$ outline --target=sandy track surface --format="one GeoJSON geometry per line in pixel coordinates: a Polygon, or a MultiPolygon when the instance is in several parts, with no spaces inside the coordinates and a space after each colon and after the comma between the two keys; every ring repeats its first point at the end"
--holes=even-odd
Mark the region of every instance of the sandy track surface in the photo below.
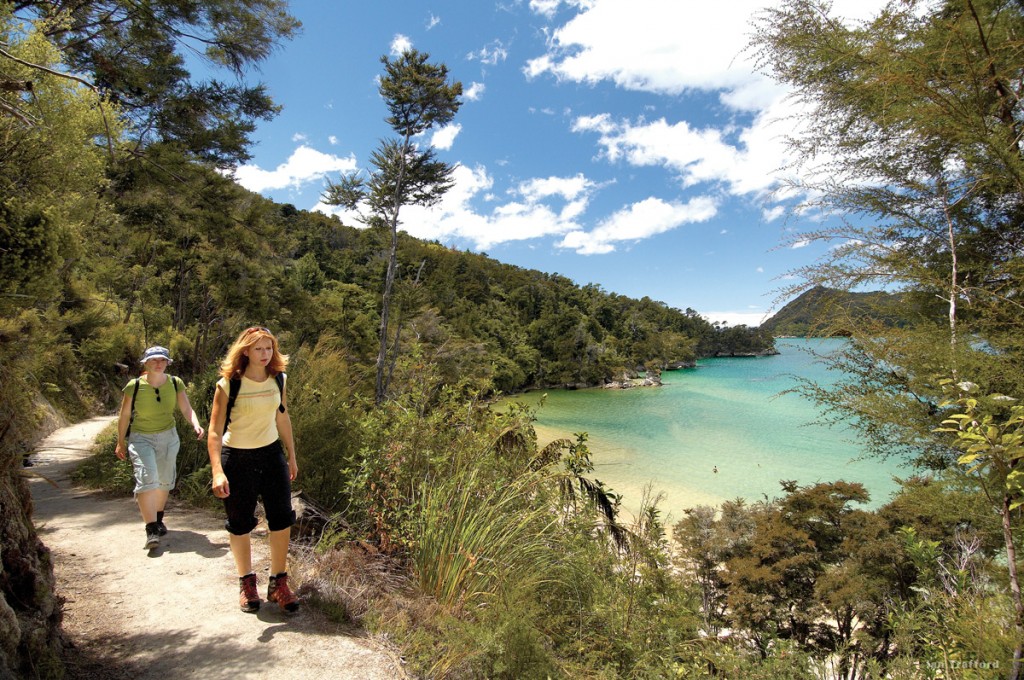
{"type": "MultiPolygon", "coordinates": [[[[114,418],[100,417],[60,429],[44,440],[33,455],[30,484],[35,506],[34,518],[40,537],[53,553],[58,594],[64,598],[64,630],[72,645],[67,656],[69,679],[240,679],[245,678],[382,680],[407,677],[392,654],[360,631],[336,625],[306,606],[292,616],[265,601],[257,614],[244,614],[237,606],[237,580],[222,516],[172,504],[164,520],[169,530],[157,551],[144,551],[145,532],[138,510],[132,498],[112,498],[72,485],[67,475],[89,453],[94,439],[114,418]]],[[[259,578],[261,597],[265,598],[269,563],[264,538],[254,536],[254,565],[259,578]]]]}

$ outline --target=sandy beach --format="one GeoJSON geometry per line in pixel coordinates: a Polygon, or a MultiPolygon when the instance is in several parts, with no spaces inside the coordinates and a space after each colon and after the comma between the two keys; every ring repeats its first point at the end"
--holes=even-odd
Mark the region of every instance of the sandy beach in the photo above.
{"type": "MultiPolygon", "coordinates": [[[[663,480],[652,479],[634,468],[629,461],[636,454],[594,438],[589,438],[587,443],[595,469],[591,476],[601,481],[615,492],[622,495],[622,520],[628,523],[639,514],[645,491],[649,484],[652,495],[665,494],[659,505],[662,511],[662,518],[668,528],[683,516],[685,509],[701,505],[717,506],[727,499],[717,495],[663,480]]],[[[537,434],[539,449],[560,438],[575,439],[572,433],[535,423],[534,427],[537,434]]]]}

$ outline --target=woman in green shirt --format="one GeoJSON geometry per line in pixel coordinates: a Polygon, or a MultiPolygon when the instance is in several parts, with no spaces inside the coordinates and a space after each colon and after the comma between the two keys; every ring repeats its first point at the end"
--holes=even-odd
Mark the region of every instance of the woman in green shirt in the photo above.
{"type": "Polygon", "coordinates": [[[170,490],[175,486],[176,459],[180,444],[174,420],[175,406],[189,420],[198,439],[203,439],[204,430],[191,406],[181,379],[166,374],[167,366],[172,362],[167,348],[155,346],[147,349],[140,361],[144,368],[144,373],[124,386],[118,425],[118,438],[115,452],[119,459],[131,458],[135,479],[135,495],[146,529],[146,549],[151,550],[159,546],[160,537],[168,532],[163,521],[164,510],[170,490]]]}

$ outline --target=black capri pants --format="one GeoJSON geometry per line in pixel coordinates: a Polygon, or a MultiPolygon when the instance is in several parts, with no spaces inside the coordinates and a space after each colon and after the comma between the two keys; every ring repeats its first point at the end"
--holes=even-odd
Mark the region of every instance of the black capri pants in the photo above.
{"type": "Polygon", "coordinates": [[[290,472],[282,444],[279,440],[267,446],[255,449],[240,449],[224,446],[221,455],[222,466],[229,483],[229,495],[223,500],[227,516],[225,526],[228,532],[234,535],[244,535],[250,533],[258,523],[255,513],[257,498],[262,499],[269,530],[274,531],[290,528],[295,522],[295,514],[291,504],[290,472]]]}

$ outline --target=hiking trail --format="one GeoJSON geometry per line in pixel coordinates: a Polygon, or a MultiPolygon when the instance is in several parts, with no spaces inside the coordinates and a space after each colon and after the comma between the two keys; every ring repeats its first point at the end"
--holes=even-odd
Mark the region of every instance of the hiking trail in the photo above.
{"type": "Polygon", "coordinates": [[[290,616],[265,600],[269,563],[263,523],[253,534],[254,563],[263,604],[257,614],[244,614],[238,607],[238,581],[221,515],[170,501],[164,521],[169,530],[157,550],[146,552],[144,526],[133,498],[115,498],[72,484],[69,474],[89,454],[96,438],[115,418],[106,415],[56,430],[37,447],[28,470],[37,532],[53,556],[57,594],[63,598],[63,628],[68,639],[67,678],[111,680],[202,678],[208,680],[248,678],[386,680],[406,677],[396,656],[361,630],[332,622],[309,606],[290,616]]]}

